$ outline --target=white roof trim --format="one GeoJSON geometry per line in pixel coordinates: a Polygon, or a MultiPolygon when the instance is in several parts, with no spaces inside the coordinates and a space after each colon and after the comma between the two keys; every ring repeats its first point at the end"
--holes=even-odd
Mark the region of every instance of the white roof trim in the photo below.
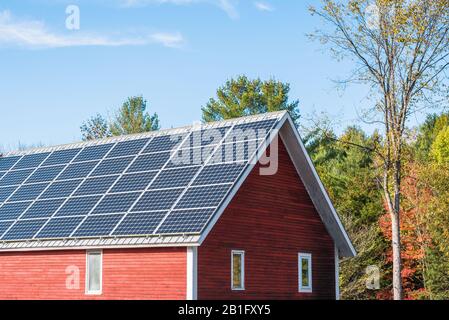
{"type": "Polygon", "coordinates": [[[157,236],[149,237],[133,237],[111,238],[92,238],[76,239],[54,240],[40,240],[0,242],[0,251],[31,251],[64,250],[74,250],[118,248],[142,248],[155,247],[196,246],[198,245],[199,235],[174,235],[161,237],[157,236]]]}
{"type": "Polygon", "coordinates": [[[352,257],[356,255],[356,251],[344,228],[333,204],[319,176],[296,128],[291,118],[288,116],[280,131],[280,135],[295,166],[299,175],[303,182],[307,191],[329,233],[333,239],[339,251],[341,256],[348,257],[352,257]],[[306,175],[309,172],[313,173],[311,177],[306,175]],[[299,153],[299,155],[294,155],[299,153]]]}

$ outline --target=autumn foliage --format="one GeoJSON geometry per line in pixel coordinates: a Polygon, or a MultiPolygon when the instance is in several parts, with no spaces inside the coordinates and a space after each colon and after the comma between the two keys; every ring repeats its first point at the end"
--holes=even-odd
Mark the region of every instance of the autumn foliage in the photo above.
{"type": "MultiPolygon", "coordinates": [[[[427,222],[429,207],[432,197],[430,189],[420,184],[417,169],[410,165],[408,169],[409,174],[403,181],[402,188],[403,196],[401,218],[401,243],[402,249],[401,254],[403,265],[401,273],[405,299],[413,299],[427,295],[426,289],[422,279],[422,274],[425,263],[426,253],[426,249],[432,245],[432,241],[429,233],[427,230],[427,222]]],[[[379,222],[383,235],[391,242],[391,222],[390,215],[387,213],[380,217],[379,222]]],[[[392,298],[392,294],[389,289],[385,289],[378,293],[378,298],[392,298]]],[[[390,248],[386,255],[386,263],[392,263],[392,253],[390,248]]]]}

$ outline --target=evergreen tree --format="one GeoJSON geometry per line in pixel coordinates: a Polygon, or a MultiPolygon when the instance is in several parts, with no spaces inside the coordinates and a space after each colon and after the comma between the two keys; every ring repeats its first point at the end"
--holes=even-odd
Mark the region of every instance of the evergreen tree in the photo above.
{"type": "Polygon", "coordinates": [[[251,80],[244,76],[240,76],[235,79],[228,80],[225,85],[219,88],[216,94],[216,98],[211,98],[207,104],[202,108],[203,120],[207,122],[217,121],[227,119],[276,111],[287,110],[296,124],[298,124],[299,117],[298,100],[289,102],[289,97],[290,85],[272,79],[265,81],[258,79],[251,80]]]}
{"type": "Polygon", "coordinates": [[[157,113],[151,115],[146,111],[147,105],[147,101],[141,96],[129,97],[126,102],[121,107],[110,125],[110,132],[115,136],[152,131],[159,129],[159,122],[157,113]]]}
{"type": "Polygon", "coordinates": [[[102,115],[98,114],[84,122],[80,128],[81,130],[83,140],[91,140],[114,136],[146,132],[160,129],[158,116],[155,112],[152,116],[146,111],[147,107],[147,101],[141,96],[136,96],[134,97],[129,97],[123,104],[121,108],[117,111],[112,120],[108,122],[102,115]]]}

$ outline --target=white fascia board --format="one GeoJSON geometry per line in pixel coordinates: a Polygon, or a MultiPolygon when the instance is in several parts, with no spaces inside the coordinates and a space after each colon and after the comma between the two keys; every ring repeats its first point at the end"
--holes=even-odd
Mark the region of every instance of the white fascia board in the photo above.
{"type": "Polygon", "coordinates": [[[321,180],[318,175],[310,157],[291,118],[289,116],[280,131],[280,136],[299,175],[313,203],[328,231],[338,248],[341,255],[347,257],[352,257],[356,255],[356,251],[353,246],[351,241],[348,236],[321,180]]]}

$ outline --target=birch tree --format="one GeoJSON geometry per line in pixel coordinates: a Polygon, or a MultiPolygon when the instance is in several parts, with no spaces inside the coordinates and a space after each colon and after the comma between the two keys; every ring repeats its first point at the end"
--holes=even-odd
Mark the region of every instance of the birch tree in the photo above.
{"type": "Polygon", "coordinates": [[[449,0],[323,0],[320,8],[310,7],[312,14],[320,16],[326,25],[310,37],[320,40],[324,45],[328,45],[337,58],[351,58],[355,66],[352,75],[345,81],[369,84],[370,96],[375,100],[371,109],[363,111],[365,121],[379,123],[383,128],[383,142],[376,151],[381,165],[380,180],[383,196],[391,218],[393,262],[393,287],[394,299],[402,299],[401,267],[400,213],[401,195],[401,182],[404,172],[403,166],[405,130],[409,118],[417,112],[422,112],[425,108],[442,106],[447,100],[448,69],[449,63],[449,0]]]}

